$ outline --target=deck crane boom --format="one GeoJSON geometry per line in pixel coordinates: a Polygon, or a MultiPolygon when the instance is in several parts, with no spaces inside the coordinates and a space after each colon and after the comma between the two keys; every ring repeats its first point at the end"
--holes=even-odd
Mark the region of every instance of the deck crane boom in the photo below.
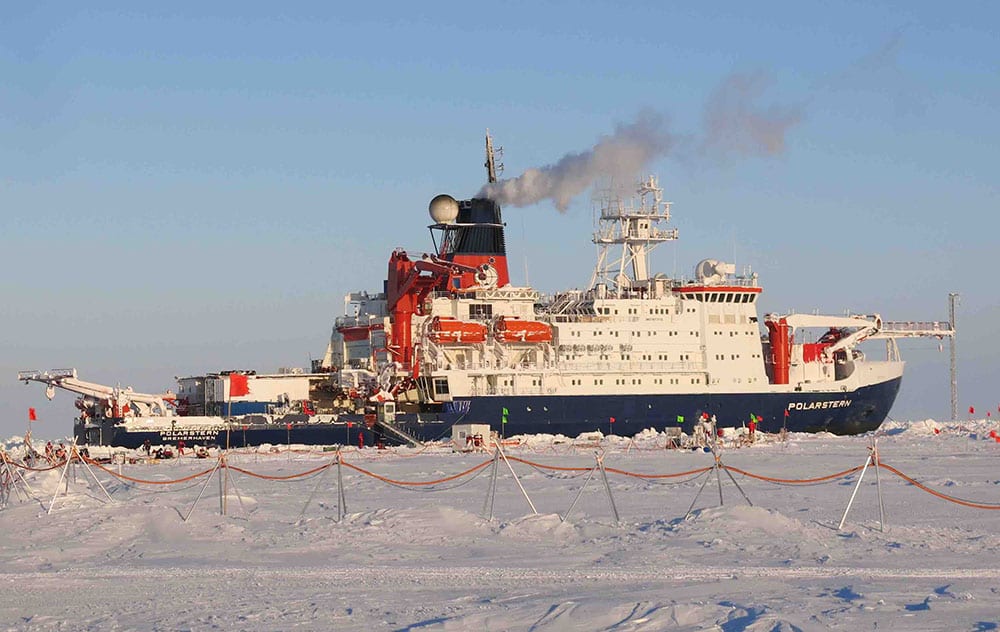
{"type": "Polygon", "coordinates": [[[841,337],[832,344],[823,348],[822,353],[827,360],[832,359],[835,352],[845,349],[852,348],[867,339],[878,334],[882,329],[882,318],[877,314],[873,315],[843,316],[844,317],[804,314],[792,314],[784,317],[785,322],[791,329],[806,327],[822,327],[848,329],[856,330],[841,337]]]}
{"type": "Polygon", "coordinates": [[[139,416],[174,416],[174,411],[168,407],[167,402],[174,399],[174,394],[169,392],[157,395],[136,392],[130,387],[114,387],[78,380],[76,369],[55,369],[46,371],[20,371],[17,379],[27,384],[32,381],[46,384],[46,396],[51,400],[54,396],[57,387],[80,395],[83,401],[77,404],[84,412],[91,406],[100,404],[109,407],[112,417],[139,416]]]}

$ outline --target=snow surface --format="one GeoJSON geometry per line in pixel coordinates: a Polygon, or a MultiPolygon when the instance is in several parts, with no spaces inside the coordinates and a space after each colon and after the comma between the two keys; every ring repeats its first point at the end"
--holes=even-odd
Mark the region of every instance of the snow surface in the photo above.
{"type": "MultiPolygon", "coordinates": [[[[26,474],[36,499],[12,496],[0,515],[0,628],[34,630],[185,629],[300,630],[757,630],[998,630],[1000,620],[1000,511],[962,507],[933,496],[880,469],[887,528],[880,531],[875,471],[868,469],[843,531],[836,529],[859,475],[820,484],[790,487],[736,475],[752,507],[723,473],[723,504],[713,475],[689,517],[684,517],[706,477],[650,480],[610,473],[607,478],[623,524],[616,526],[600,474],[593,475],[565,523],[562,519],[590,472],[547,470],[511,463],[539,513],[533,514],[505,464],[498,470],[493,522],[483,517],[491,469],[428,488],[405,489],[343,467],[346,516],[338,522],[336,467],[290,482],[263,480],[231,471],[226,516],[220,515],[219,477],[165,486],[128,484],[97,470],[115,501],[110,504],[85,467],[76,467],[48,515],[61,471],[26,474]]],[[[957,424],[928,421],[883,424],[878,442],[881,459],[939,492],[983,503],[1000,503],[1000,445],[988,435],[999,428],[984,421],[957,424]]],[[[786,443],[769,436],[755,446],[722,450],[723,463],[757,474],[785,478],[815,478],[865,464],[870,438],[791,435],[786,443]]],[[[344,461],[393,480],[426,481],[454,475],[489,459],[489,455],[452,453],[447,445],[423,449],[344,451],[344,461]]],[[[664,450],[665,437],[648,431],[632,441],[617,437],[598,438],[606,466],[646,474],[674,473],[712,465],[712,454],[691,450],[664,450]]],[[[554,467],[593,467],[596,441],[548,437],[506,449],[509,455],[554,467]]],[[[230,452],[229,463],[263,475],[288,476],[331,462],[333,452],[275,451],[230,452]]],[[[168,481],[211,468],[214,460],[187,459],[123,465],[124,475],[168,481]]],[[[16,457],[16,439],[7,448],[16,457]]]]}

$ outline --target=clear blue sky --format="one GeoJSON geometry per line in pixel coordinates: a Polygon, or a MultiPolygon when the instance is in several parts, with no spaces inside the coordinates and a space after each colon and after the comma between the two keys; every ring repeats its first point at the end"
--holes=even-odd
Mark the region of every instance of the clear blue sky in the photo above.
{"type": "MultiPolygon", "coordinates": [[[[672,7],[667,3],[423,3],[215,3],[114,4],[97,2],[0,8],[0,437],[23,431],[29,405],[40,411],[36,435],[55,437],[70,434],[73,396],[62,392],[50,403],[39,386],[15,382],[18,369],[76,367],[84,378],[156,392],[173,386],[173,376],[222,369],[303,366],[322,353],[346,291],[379,288],[391,249],[429,250],[426,204],[437,192],[469,197],[483,184],[482,135],[487,126],[505,150],[506,177],[584,149],[644,109],[661,113],[677,136],[697,137],[709,95],[733,73],[753,73],[771,81],[758,106],[796,109],[802,120],[787,131],[785,152],[772,157],[669,154],[651,164],[672,202],[682,241],[655,253],[654,269],[688,275],[696,262],[710,256],[752,266],[761,275],[763,311],[877,312],[893,320],[946,319],[948,291],[960,292],[960,402],[997,413],[1000,305],[997,149],[1000,145],[1000,11],[995,3],[738,3],[708,8],[672,7]]],[[[562,215],[549,205],[505,209],[514,279],[550,291],[587,284],[594,256],[590,202],[585,194],[562,215]]],[[[948,354],[930,340],[902,343],[909,367],[892,418],[945,418],[949,415],[948,354]]]]}

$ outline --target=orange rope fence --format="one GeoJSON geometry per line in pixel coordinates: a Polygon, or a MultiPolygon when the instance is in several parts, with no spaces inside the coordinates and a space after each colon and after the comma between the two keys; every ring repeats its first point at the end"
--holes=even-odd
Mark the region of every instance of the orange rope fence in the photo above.
{"type": "Polygon", "coordinates": [[[722,465],[722,467],[732,472],[741,474],[748,477],[768,482],[786,484],[811,484],[841,478],[857,472],[863,469],[863,465],[829,475],[819,477],[803,479],[787,479],[764,476],[755,474],[732,466],[722,465]]]}
{"type": "Polygon", "coordinates": [[[914,479],[904,474],[894,467],[883,462],[879,461],[877,465],[893,473],[907,482],[930,494],[943,500],[964,506],[974,508],[992,510],[1000,510],[1000,504],[994,504],[978,503],[961,499],[935,491],[920,483],[914,479]]]}
{"type": "Polygon", "coordinates": [[[15,467],[29,471],[40,472],[49,471],[64,466],[66,462],[65,460],[45,468],[36,468],[17,462],[5,457],[4,461],[8,464],[15,467]]]}
{"type": "Polygon", "coordinates": [[[574,467],[554,466],[542,464],[524,459],[514,456],[507,456],[508,460],[521,463],[532,467],[556,471],[579,472],[585,472],[590,471],[593,467],[574,467]]]}
{"type": "Polygon", "coordinates": [[[365,475],[389,484],[414,487],[419,486],[427,486],[444,483],[464,477],[480,470],[488,466],[493,463],[492,458],[464,471],[457,474],[439,479],[428,481],[401,481],[387,478],[346,462],[342,462],[342,465],[365,475]]]}
{"type": "Polygon", "coordinates": [[[712,470],[711,466],[710,466],[682,472],[665,474],[647,474],[635,473],[608,467],[604,469],[608,472],[611,472],[631,477],[643,479],[657,479],[683,477],[687,476],[700,474],[712,470]]]}
{"type": "MultiPolygon", "coordinates": [[[[337,462],[332,460],[317,467],[298,473],[282,476],[264,475],[240,467],[229,465],[223,456],[220,465],[177,479],[164,481],[137,478],[115,472],[93,459],[81,457],[83,461],[116,478],[134,483],[154,485],[169,485],[189,481],[209,474],[216,469],[226,468],[262,480],[285,481],[308,477],[331,467],[337,462]]],[[[406,481],[388,478],[342,460],[340,464],[361,474],[389,484],[407,487],[426,487],[453,481],[475,473],[491,465],[495,460],[489,459],[456,474],[432,480],[422,481],[406,481]]],[[[751,478],[767,482],[782,484],[802,485],[819,483],[849,476],[863,470],[863,465],[824,476],[799,479],[787,479],[756,474],[736,467],[720,465],[724,469],[751,478]]],[[[880,461],[878,465],[925,492],[943,500],[971,508],[991,510],[1000,510],[1000,504],[982,503],[966,500],[936,491],[923,484],[890,465],[880,461]]],[[[676,478],[702,474],[711,470],[711,466],[681,472],[662,474],[645,474],[608,467],[607,472],[640,479],[653,479],[676,478]]],[[[509,455],[508,460],[518,462],[531,467],[555,471],[574,472],[588,472],[593,467],[573,467],[548,465],[509,455]]],[[[44,472],[63,466],[65,462],[45,468],[34,468],[3,457],[6,463],[29,471],[44,472]]]]}
{"type": "Polygon", "coordinates": [[[334,462],[332,461],[322,465],[300,473],[282,476],[265,475],[256,473],[239,467],[230,465],[227,463],[223,463],[222,467],[256,478],[264,480],[283,481],[292,480],[309,476],[332,466],[334,462]]]}
{"type": "MultiPolygon", "coordinates": [[[[626,476],[643,479],[653,479],[676,478],[700,474],[712,470],[711,466],[676,473],[662,474],[644,474],[632,472],[606,466],[605,471],[620,474],[626,476]]],[[[512,456],[508,456],[508,460],[519,462],[528,466],[556,471],[562,471],[585,472],[592,470],[594,467],[565,467],[546,465],[512,456]]]]}
{"type": "Polygon", "coordinates": [[[189,481],[200,477],[209,474],[216,469],[215,467],[178,479],[165,481],[159,480],[140,479],[115,472],[115,471],[105,467],[97,461],[84,457],[84,462],[95,467],[112,476],[119,479],[140,484],[163,485],[169,485],[189,481]]]}

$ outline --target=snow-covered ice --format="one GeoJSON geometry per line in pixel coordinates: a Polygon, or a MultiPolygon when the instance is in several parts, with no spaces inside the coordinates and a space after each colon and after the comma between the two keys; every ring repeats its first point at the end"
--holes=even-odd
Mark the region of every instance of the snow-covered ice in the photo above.
{"type": "MultiPolygon", "coordinates": [[[[201,478],[169,486],[129,484],[97,470],[115,501],[110,504],[87,470],[79,466],[48,515],[61,471],[27,473],[35,500],[18,499],[15,492],[0,514],[0,626],[8,629],[481,630],[998,630],[1000,620],[1000,511],[963,507],[932,496],[883,469],[879,471],[887,526],[880,531],[875,470],[866,474],[843,530],[836,529],[859,475],[806,486],[779,485],[736,474],[753,507],[723,473],[723,503],[713,474],[689,517],[684,516],[706,478],[644,479],[609,472],[608,479],[622,523],[616,526],[600,474],[593,476],[567,520],[562,520],[589,472],[535,468],[515,460],[512,465],[539,513],[533,514],[505,464],[498,469],[493,522],[483,516],[492,468],[430,487],[403,488],[346,467],[342,471],[347,516],[338,522],[336,467],[289,482],[259,479],[230,470],[226,517],[220,514],[220,484],[201,478]],[[206,492],[186,523],[184,519],[204,487],[206,492]]],[[[1000,445],[989,436],[998,426],[982,421],[959,424],[929,421],[885,423],[879,433],[880,459],[941,493],[983,503],[1000,504],[1000,445]]],[[[549,466],[591,468],[596,450],[603,450],[605,466],[636,473],[664,474],[712,466],[712,454],[690,450],[664,450],[665,436],[647,431],[634,441],[608,436],[598,442],[536,436],[507,455],[549,466]]],[[[722,452],[723,463],[752,473],[779,478],[815,478],[865,464],[870,438],[794,435],[786,442],[773,440],[722,452]]],[[[488,454],[454,453],[442,446],[420,451],[408,449],[345,451],[343,461],[396,481],[426,481],[448,477],[488,460],[488,454]]],[[[332,452],[230,452],[229,464],[268,476],[288,476],[332,461],[332,452]]],[[[123,465],[123,474],[144,479],[173,480],[210,468],[215,461],[186,458],[159,463],[123,465]]]]}

